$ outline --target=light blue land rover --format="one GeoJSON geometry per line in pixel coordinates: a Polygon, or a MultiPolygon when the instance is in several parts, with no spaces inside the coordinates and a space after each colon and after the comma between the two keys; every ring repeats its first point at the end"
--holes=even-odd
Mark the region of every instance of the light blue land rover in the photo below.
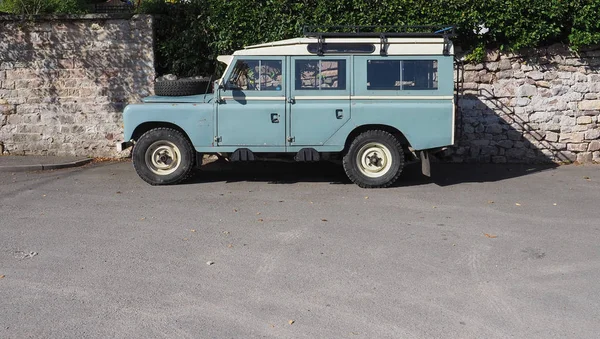
{"type": "Polygon", "coordinates": [[[216,154],[231,161],[252,161],[274,156],[302,162],[341,159],[346,173],[353,182],[364,188],[387,187],[397,180],[408,157],[419,156],[425,173],[429,171],[429,152],[454,144],[454,70],[453,46],[450,40],[454,28],[416,32],[404,29],[383,33],[366,32],[362,26],[344,32],[322,33],[315,29],[305,29],[304,37],[250,46],[217,59],[227,65],[223,77],[214,83],[213,93],[193,95],[185,81],[164,84],[155,96],[144,98],[143,103],[128,105],[124,111],[124,141],[118,145],[122,149],[133,146],[132,156],[134,167],[141,178],[152,185],[179,183],[190,175],[193,168],[202,163],[202,154],[216,154]]]}

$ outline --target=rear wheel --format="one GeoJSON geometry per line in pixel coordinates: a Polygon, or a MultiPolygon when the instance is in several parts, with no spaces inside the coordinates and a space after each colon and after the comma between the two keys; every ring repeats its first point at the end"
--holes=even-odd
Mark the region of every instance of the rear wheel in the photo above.
{"type": "Polygon", "coordinates": [[[139,139],[134,146],[132,157],[135,170],[142,179],[152,185],[165,185],[178,183],[185,179],[190,175],[195,163],[195,151],[189,140],[180,132],[174,129],[168,128],[155,128],[143,134],[139,139]]]}
{"type": "Polygon", "coordinates": [[[343,159],[343,166],[346,173],[350,180],[359,186],[365,188],[378,188],[387,187],[391,185],[397,180],[400,175],[404,165],[404,156],[402,148],[397,138],[387,132],[380,130],[369,130],[358,135],[352,142],[348,150],[343,159]]]}

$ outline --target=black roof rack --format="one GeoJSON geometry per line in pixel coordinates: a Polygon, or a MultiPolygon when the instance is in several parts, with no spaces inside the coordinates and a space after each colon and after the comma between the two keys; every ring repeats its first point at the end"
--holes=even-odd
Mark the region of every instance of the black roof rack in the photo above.
{"type": "Polygon", "coordinates": [[[304,26],[303,33],[306,37],[321,37],[325,38],[342,37],[380,37],[382,34],[388,37],[438,37],[443,36],[452,37],[456,36],[455,31],[455,26],[451,25],[427,26],[328,26],[320,25],[318,26],[304,26]]]}
{"type": "Polygon", "coordinates": [[[387,55],[388,38],[399,37],[440,37],[444,38],[444,55],[448,55],[450,43],[449,38],[456,36],[454,25],[422,26],[332,26],[321,25],[317,26],[304,26],[303,31],[304,36],[317,38],[319,43],[319,56],[324,54],[322,46],[325,42],[326,38],[380,38],[380,51],[381,55],[387,55]]]}

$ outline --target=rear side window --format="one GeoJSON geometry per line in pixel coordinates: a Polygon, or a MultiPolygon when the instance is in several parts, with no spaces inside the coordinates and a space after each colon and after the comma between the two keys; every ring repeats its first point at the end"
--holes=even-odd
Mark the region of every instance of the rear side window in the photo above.
{"type": "Polygon", "coordinates": [[[228,81],[228,86],[233,89],[256,91],[282,91],[282,61],[278,60],[238,60],[228,81]]]}
{"type": "Polygon", "coordinates": [[[346,90],[346,60],[340,59],[331,59],[317,60],[308,59],[304,60],[295,60],[295,90],[346,90]]]}
{"type": "Polygon", "coordinates": [[[438,69],[436,60],[367,60],[367,90],[433,90],[438,89],[438,69]]]}

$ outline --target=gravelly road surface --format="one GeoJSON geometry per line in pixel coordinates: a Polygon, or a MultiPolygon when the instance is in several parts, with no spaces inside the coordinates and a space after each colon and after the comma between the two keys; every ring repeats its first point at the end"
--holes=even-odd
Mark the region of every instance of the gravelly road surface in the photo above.
{"type": "Polygon", "coordinates": [[[421,178],[416,167],[409,168],[398,185],[392,189],[364,190],[347,182],[340,167],[327,165],[263,164],[232,167],[214,164],[183,185],[154,188],[139,180],[129,162],[96,164],[74,169],[29,173],[3,173],[0,177],[0,276],[0,338],[507,338],[598,338],[600,331],[600,166],[567,166],[556,168],[521,166],[434,165],[435,180],[421,178]]]}

